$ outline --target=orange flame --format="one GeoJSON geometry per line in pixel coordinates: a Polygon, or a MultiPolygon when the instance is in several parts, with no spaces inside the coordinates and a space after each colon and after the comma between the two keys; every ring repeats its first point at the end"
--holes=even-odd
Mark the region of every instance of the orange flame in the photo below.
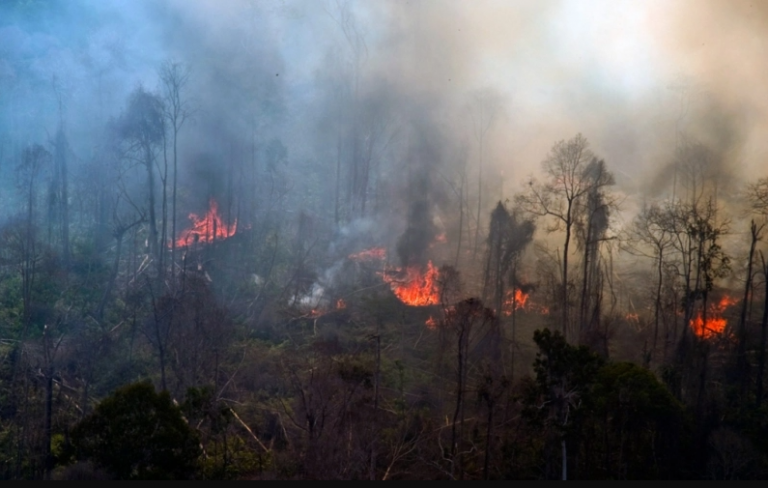
{"type": "Polygon", "coordinates": [[[394,275],[402,275],[403,271],[399,268],[393,272],[386,272],[382,274],[383,280],[390,285],[391,289],[400,300],[407,305],[414,306],[425,306],[439,304],[439,294],[437,285],[438,269],[429,261],[426,270],[422,273],[421,269],[417,266],[410,266],[405,268],[405,278],[399,279],[394,275]]]}
{"type": "Polygon", "coordinates": [[[428,316],[430,317],[426,320],[425,324],[428,328],[432,330],[436,329],[438,324],[436,320],[431,316],[428,316]]]}
{"type": "Polygon", "coordinates": [[[211,242],[217,239],[225,239],[234,235],[237,228],[237,220],[230,226],[225,224],[219,215],[217,203],[212,197],[209,202],[209,210],[202,219],[196,214],[190,213],[188,217],[192,222],[192,227],[184,230],[176,241],[176,246],[181,247],[186,247],[193,243],[197,240],[201,242],[211,242]]]}
{"type": "Polygon", "coordinates": [[[377,247],[368,249],[355,254],[351,254],[347,257],[351,260],[356,261],[363,261],[382,260],[386,259],[386,249],[382,247],[377,247]]]}
{"type": "Polygon", "coordinates": [[[337,309],[342,310],[340,309],[345,309],[347,305],[346,304],[344,300],[340,298],[340,299],[337,300],[336,307],[337,309]]]}
{"type": "Polygon", "coordinates": [[[727,296],[723,296],[718,303],[711,304],[705,321],[700,310],[696,316],[690,320],[690,326],[696,335],[705,339],[711,338],[724,332],[727,326],[727,320],[721,316],[725,309],[737,303],[737,300],[727,296]]]}
{"type": "Polygon", "coordinates": [[[504,315],[509,316],[511,315],[513,310],[518,310],[525,309],[529,298],[530,297],[528,293],[526,293],[519,289],[515,289],[514,293],[510,292],[507,292],[507,296],[502,307],[504,315]]]}

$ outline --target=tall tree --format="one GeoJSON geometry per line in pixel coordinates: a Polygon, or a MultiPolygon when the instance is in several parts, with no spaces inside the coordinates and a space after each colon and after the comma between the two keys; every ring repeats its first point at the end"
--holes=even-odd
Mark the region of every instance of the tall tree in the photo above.
{"type": "Polygon", "coordinates": [[[169,125],[172,138],[172,169],[173,167],[171,198],[171,276],[175,276],[175,269],[174,264],[176,252],[177,218],[178,157],[178,135],[184,124],[192,116],[193,111],[188,101],[183,98],[182,93],[189,81],[190,71],[188,66],[172,60],[168,60],[160,67],[160,77],[162,82],[164,115],[169,125]]]}
{"type": "Polygon", "coordinates": [[[23,223],[23,237],[18,241],[20,253],[20,266],[22,281],[23,322],[25,332],[31,319],[33,285],[36,272],[36,266],[39,259],[37,247],[37,239],[36,204],[38,197],[38,187],[39,179],[51,160],[51,154],[42,146],[38,144],[27,146],[23,151],[20,163],[17,167],[17,183],[25,199],[26,209],[26,217],[23,223]]]}
{"type": "Polygon", "coordinates": [[[494,121],[499,101],[496,98],[490,91],[484,91],[475,95],[474,105],[472,113],[473,135],[476,141],[478,149],[478,164],[477,207],[476,224],[474,240],[474,255],[476,258],[480,244],[480,236],[482,204],[483,188],[483,174],[486,136],[494,121]]]}
{"type": "Polygon", "coordinates": [[[535,229],[534,221],[523,218],[518,211],[509,212],[502,203],[498,203],[491,215],[486,262],[484,277],[484,299],[490,300],[498,321],[505,313],[503,306],[507,295],[506,286],[512,286],[511,294],[512,300],[512,347],[514,351],[516,336],[515,311],[516,305],[516,293],[518,286],[517,267],[521,254],[532,240],[535,229]]]}
{"type": "Polygon", "coordinates": [[[588,345],[596,331],[597,323],[600,319],[600,306],[602,293],[601,278],[602,271],[599,256],[600,245],[605,241],[610,222],[611,212],[615,211],[617,206],[615,201],[607,192],[607,187],[615,184],[614,176],[607,170],[604,160],[593,158],[584,170],[584,176],[588,183],[589,190],[586,196],[577,228],[577,237],[583,251],[582,266],[582,284],[580,304],[579,327],[580,341],[588,345]]]}
{"type": "Polygon", "coordinates": [[[665,223],[666,215],[661,205],[657,203],[651,203],[640,211],[634,219],[626,237],[622,242],[625,249],[632,254],[653,258],[654,262],[654,268],[656,272],[656,278],[653,295],[654,309],[654,324],[652,345],[647,362],[652,360],[656,350],[660,323],[662,319],[662,291],[664,284],[664,269],[665,261],[668,257],[666,253],[671,248],[672,240],[672,235],[665,223]],[[648,247],[651,251],[646,251],[644,246],[648,247]]]}
{"type": "Polygon", "coordinates": [[[128,106],[118,122],[118,129],[126,145],[127,154],[143,166],[146,172],[147,195],[150,231],[149,244],[150,252],[155,258],[159,258],[159,233],[157,227],[156,204],[155,164],[158,150],[163,140],[164,134],[164,104],[160,97],[145,90],[142,86],[138,86],[130,95],[128,101],[128,106]]]}
{"type": "Polygon", "coordinates": [[[562,140],[556,143],[542,165],[546,178],[545,182],[539,182],[533,179],[529,181],[527,192],[518,196],[517,201],[520,206],[535,215],[552,218],[554,224],[547,230],[552,231],[560,230],[565,232],[562,251],[560,304],[563,336],[568,338],[569,319],[568,266],[571,240],[578,217],[580,203],[591,190],[592,180],[586,172],[587,166],[593,159],[588,142],[580,133],[568,141],[562,140]]]}
{"type": "MultiPolygon", "coordinates": [[[[760,339],[758,355],[758,363],[756,387],[756,403],[759,408],[762,404],[764,393],[764,380],[766,361],[766,348],[768,341],[768,266],[762,252],[760,252],[761,264],[761,271],[764,277],[764,289],[763,312],[760,324],[760,339]]],[[[755,183],[749,186],[747,194],[749,204],[753,212],[759,215],[762,221],[761,228],[768,219],[768,176],[760,179],[755,183]]]]}

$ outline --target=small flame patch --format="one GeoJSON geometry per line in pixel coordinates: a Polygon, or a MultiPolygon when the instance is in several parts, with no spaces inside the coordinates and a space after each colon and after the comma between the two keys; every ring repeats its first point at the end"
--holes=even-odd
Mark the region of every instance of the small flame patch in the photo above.
{"type": "Polygon", "coordinates": [[[367,261],[382,260],[386,259],[386,249],[382,247],[376,247],[374,248],[368,249],[348,256],[348,259],[358,262],[363,261],[367,261]]]}

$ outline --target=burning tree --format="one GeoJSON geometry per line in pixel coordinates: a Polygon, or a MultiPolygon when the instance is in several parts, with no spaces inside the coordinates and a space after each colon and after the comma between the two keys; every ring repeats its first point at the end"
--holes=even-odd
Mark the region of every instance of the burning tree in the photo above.
{"type": "Polygon", "coordinates": [[[225,239],[234,235],[237,230],[237,219],[230,225],[226,224],[218,213],[218,204],[212,197],[209,201],[209,209],[203,217],[200,217],[196,214],[190,213],[188,217],[192,223],[191,227],[182,231],[178,239],[175,240],[175,247],[186,247],[196,242],[211,243],[218,239],[225,239]]]}

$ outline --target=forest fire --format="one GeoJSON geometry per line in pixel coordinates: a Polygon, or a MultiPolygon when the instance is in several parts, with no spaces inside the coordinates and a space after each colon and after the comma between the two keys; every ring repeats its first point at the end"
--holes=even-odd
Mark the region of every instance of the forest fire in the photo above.
{"type": "Polygon", "coordinates": [[[715,304],[710,305],[705,321],[700,310],[695,317],[690,320],[690,325],[696,335],[705,339],[711,338],[724,332],[727,325],[727,320],[721,316],[725,309],[737,303],[738,301],[725,295],[720,301],[715,304]]]}
{"type": "Polygon", "coordinates": [[[188,217],[192,222],[192,226],[182,231],[179,237],[176,241],[176,246],[181,247],[185,247],[190,245],[197,241],[207,243],[228,238],[232,236],[236,233],[237,225],[237,220],[231,225],[225,224],[218,213],[218,204],[212,197],[209,201],[209,209],[202,219],[196,214],[190,213],[188,217]]]}
{"type": "Polygon", "coordinates": [[[348,259],[358,262],[363,261],[367,261],[382,260],[386,259],[386,249],[382,247],[376,247],[374,248],[368,249],[348,256],[348,259]]]}
{"type": "Polygon", "coordinates": [[[527,303],[530,296],[528,293],[526,293],[519,289],[515,289],[514,294],[511,291],[507,292],[505,300],[503,306],[503,311],[504,315],[509,316],[511,315],[513,310],[520,310],[525,308],[527,303]]]}
{"type": "Polygon", "coordinates": [[[439,304],[439,297],[437,281],[439,272],[437,268],[429,261],[424,271],[418,266],[407,266],[404,271],[399,268],[392,271],[385,271],[382,275],[383,280],[390,285],[391,289],[400,300],[407,305],[412,306],[425,306],[439,304]]]}

